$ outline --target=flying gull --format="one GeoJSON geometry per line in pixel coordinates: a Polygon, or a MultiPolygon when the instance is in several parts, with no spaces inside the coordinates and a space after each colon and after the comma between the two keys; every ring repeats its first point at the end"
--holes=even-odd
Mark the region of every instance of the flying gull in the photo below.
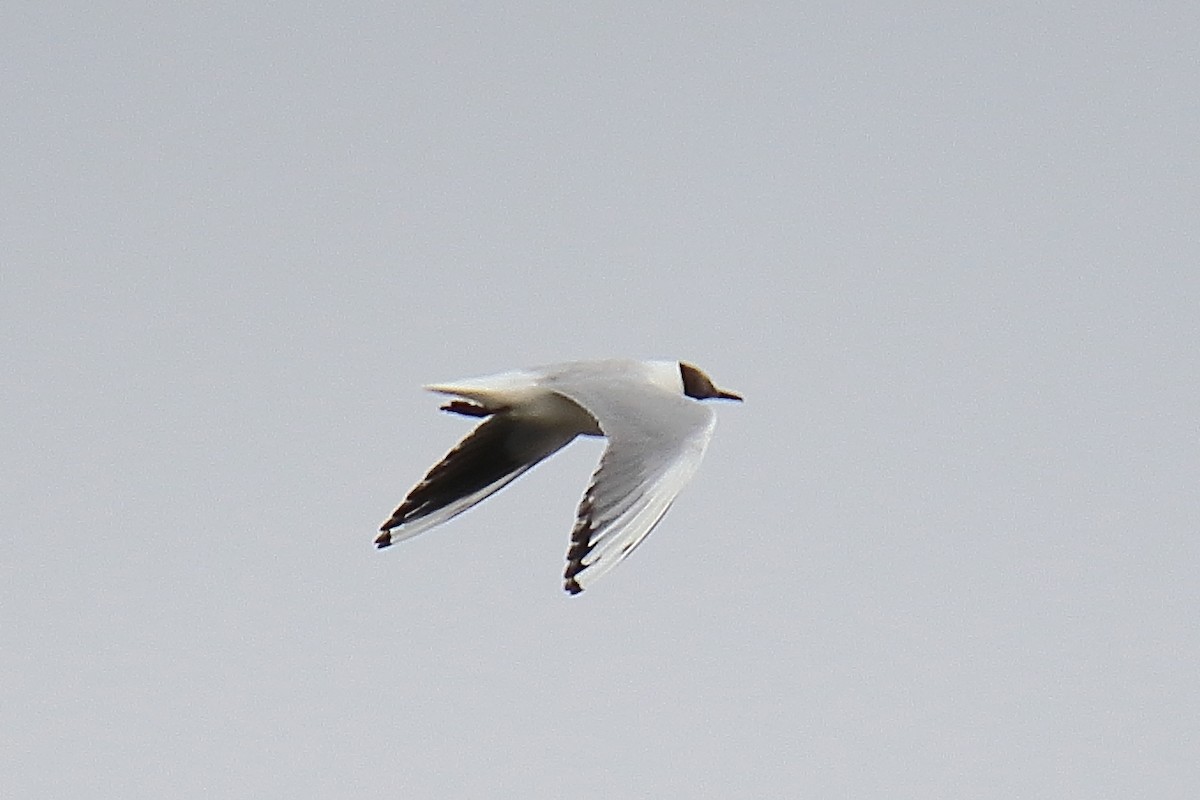
{"type": "Polygon", "coordinates": [[[570,362],[423,387],[454,398],[441,409],[484,420],[435,465],[382,526],[375,542],[380,549],[417,535],[471,508],[580,435],[607,437],[608,445],[579,506],[567,556],[564,590],[576,595],[629,555],[649,534],[696,471],[715,426],[715,412],[698,401],[709,399],[742,400],[738,394],[718,389],[704,372],[687,362],[612,360],[570,362]]]}

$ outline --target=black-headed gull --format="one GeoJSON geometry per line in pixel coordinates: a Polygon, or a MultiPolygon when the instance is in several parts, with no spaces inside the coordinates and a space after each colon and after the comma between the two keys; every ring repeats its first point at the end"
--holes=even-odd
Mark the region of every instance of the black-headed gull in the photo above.
{"type": "Polygon", "coordinates": [[[580,435],[605,436],[609,443],[578,509],[564,576],[566,592],[577,594],[631,553],[652,530],[697,469],[716,423],[713,410],[695,401],[717,398],[741,401],[739,395],[718,389],[703,371],[685,362],[614,360],[572,362],[423,387],[456,398],[442,406],[443,410],[486,419],[436,464],[383,525],[375,543],[381,548],[415,536],[452,518],[486,498],[580,435]]]}

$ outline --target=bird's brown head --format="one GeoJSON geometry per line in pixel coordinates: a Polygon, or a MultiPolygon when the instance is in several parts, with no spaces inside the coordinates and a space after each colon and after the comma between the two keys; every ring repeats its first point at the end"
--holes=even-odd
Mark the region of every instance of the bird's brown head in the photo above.
{"type": "Polygon", "coordinates": [[[707,374],[695,366],[685,362],[679,362],[679,366],[685,395],[698,400],[711,399],[722,399],[742,401],[742,397],[738,394],[717,388],[707,374]]]}

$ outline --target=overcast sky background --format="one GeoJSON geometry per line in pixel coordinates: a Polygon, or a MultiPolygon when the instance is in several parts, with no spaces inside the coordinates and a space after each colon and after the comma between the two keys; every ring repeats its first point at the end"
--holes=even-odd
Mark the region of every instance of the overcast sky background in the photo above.
{"type": "Polygon", "coordinates": [[[520,797],[1192,798],[1200,795],[1200,420],[1200,49],[1200,10],[1179,4],[796,4],[514,5],[9,3],[0,14],[0,337],[0,793],[9,798],[520,797]],[[383,553],[370,546],[379,522],[472,422],[442,414],[420,384],[560,360],[605,356],[691,359],[747,401],[723,406],[705,464],[643,548],[579,598],[564,595],[560,578],[574,511],[603,443],[579,442],[464,517],[383,553]]]}

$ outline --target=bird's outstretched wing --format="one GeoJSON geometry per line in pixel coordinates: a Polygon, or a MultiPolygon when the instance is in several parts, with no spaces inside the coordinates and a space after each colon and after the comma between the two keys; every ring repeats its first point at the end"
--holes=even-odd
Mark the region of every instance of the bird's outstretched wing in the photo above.
{"type": "MultiPolygon", "coordinates": [[[[449,452],[408,494],[404,501],[381,527],[375,543],[381,548],[415,536],[458,515],[495,493],[536,464],[569,443],[577,433],[538,424],[501,410],[488,418],[449,452]]],[[[479,417],[485,413],[477,406],[455,408],[452,402],[446,409],[479,417]]]]}
{"type": "Polygon", "coordinates": [[[579,507],[568,553],[564,579],[567,592],[577,593],[629,555],[653,529],[698,468],[715,425],[714,411],[688,398],[636,380],[616,388],[613,380],[592,380],[574,374],[559,380],[550,374],[547,384],[591,413],[608,439],[608,445],[579,507]]]}

